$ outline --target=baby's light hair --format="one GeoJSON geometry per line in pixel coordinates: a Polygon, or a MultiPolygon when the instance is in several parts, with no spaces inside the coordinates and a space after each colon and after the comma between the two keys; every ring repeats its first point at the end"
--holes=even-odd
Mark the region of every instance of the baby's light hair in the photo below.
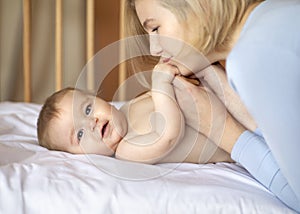
{"type": "Polygon", "coordinates": [[[58,117],[60,110],[57,106],[59,102],[68,92],[76,90],[72,87],[68,87],[56,92],[46,99],[46,100],[39,114],[39,116],[37,122],[37,133],[39,145],[51,150],[60,150],[58,146],[51,143],[51,139],[48,132],[50,124],[50,123],[53,119],[58,117]]]}

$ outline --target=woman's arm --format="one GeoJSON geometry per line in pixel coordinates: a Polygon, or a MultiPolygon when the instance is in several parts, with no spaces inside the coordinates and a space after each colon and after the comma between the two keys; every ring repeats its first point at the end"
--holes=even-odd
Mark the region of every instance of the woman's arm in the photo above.
{"type": "Polygon", "coordinates": [[[231,156],[234,160],[238,162],[248,170],[254,178],[258,180],[262,184],[276,195],[280,199],[286,204],[290,207],[298,211],[300,210],[300,204],[295,194],[286,179],[278,165],[272,153],[268,147],[263,137],[255,133],[249,131],[245,131],[238,139],[233,148],[231,156]]]}
{"type": "Polygon", "coordinates": [[[152,88],[151,93],[155,111],[152,118],[152,131],[144,135],[136,136],[127,139],[119,145],[118,149],[117,158],[125,159],[139,162],[150,163],[155,163],[169,153],[173,149],[184,134],[184,118],[176,101],[174,90],[172,83],[174,79],[175,75],[178,71],[175,67],[165,64],[159,64],[153,69],[152,80],[152,88]]]}
{"type": "Polygon", "coordinates": [[[264,138],[257,132],[252,132],[247,130],[241,125],[228,113],[225,120],[213,119],[221,116],[219,115],[215,113],[215,117],[209,119],[208,114],[214,115],[210,112],[206,115],[197,110],[200,109],[210,109],[213,102],[215,109],[220,108],[219,112],[222,112],[222,108],[225,108],[221,102],[214,101],[208,102],[209,99],[214,100],[214,94],[210,92],[204,93],[204,90],[177,77],[174,83],[176,96],[180,96],[182,98],[178,102],[183,112],[187,122],[196,126],[199,121],[195,120],[195,115],[198,114],[200,119],[200,123],[217,127],[223,127],[223,131],[221,133],[221,140],[219,137],[220,133],[212,131],[207,133],[205,130],[210,130],[207,128],[198,130],[206,132],[204,134],[215,142],[219,140],[220,144],[216,144],[226,151],[231,154],[232,159],[240,163],[256,179],[263,185],[274,193],[279,198],[290,207],[298,211],[300,210],[300,204],[297,198],[278,165],[266,143],[264,138]],[[196,111],[191,110],[190,106],[195,105],[196,103],[196,111]],[[190,111],[185,111],[188,107],[190,111]],[[221,125],[223,121],[225,125],[221,125]],[[196,102],[192,101],[190,100],[196,100],[196,102]]]}

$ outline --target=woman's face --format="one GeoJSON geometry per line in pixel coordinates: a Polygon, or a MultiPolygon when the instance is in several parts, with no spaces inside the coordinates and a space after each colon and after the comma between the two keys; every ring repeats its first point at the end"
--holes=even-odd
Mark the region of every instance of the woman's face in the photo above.
{"type": "Polygon", "coordinates": [[[161,56],[161,62],[171,64],[177,66],[183,75],[188,75],[198,70],[199,66],[196,62],[189,60],[191,55],[202,55],[194,48],[191,45],[195,39],[196,34],[195,29],[196,29],[195,20],[191,14],[187,19],[187,21],[179,21],[175,15],[169,10],[160,5],[159,1],[155,0],[135,0],[136,11],[140,22],[150,36],[150,52],[152,56],[161,56]]]}

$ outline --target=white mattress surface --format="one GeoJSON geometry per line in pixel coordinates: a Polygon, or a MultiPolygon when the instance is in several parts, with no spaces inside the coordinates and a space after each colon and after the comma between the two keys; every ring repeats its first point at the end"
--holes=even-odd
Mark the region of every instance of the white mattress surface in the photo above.
{"type": "Polygon", "coordinates": [[[152,213],[228,213],[232,214],[237,213],[294,213],[283,204],[271,193],[256,181],[241,167],[237,164],[224,163],[210,164],[170,164],[148,165],[117,160],[113,158],[94,155],[74,155],[62,152],[50,151],[38,145],[36,135],[36,121],[41,105],[25,103],[1,102],[0,108],[0,213],[28,213],[32,214],[49,213],[86,213],[90,214],[97,213],[143,214],[152,213]]]}

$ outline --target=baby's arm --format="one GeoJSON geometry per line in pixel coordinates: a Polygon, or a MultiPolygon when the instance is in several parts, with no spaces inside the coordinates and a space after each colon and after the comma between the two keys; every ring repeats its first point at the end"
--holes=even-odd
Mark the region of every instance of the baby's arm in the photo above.
{"type": "Polygon", "coordinates": [[[172,83],[177,72],[176,68],[170,65],[164,64],[158,64],[154,69],[152,76],[152,88],[151,93],[155,111],[152,118],[152,130],[147,134],[125,138],[119,146],[116,154],[117,158],[147,163],[154,163],[163,158],[175,147],[177,143],[184,135],[184,118],[176,101],[172,83]]]}

